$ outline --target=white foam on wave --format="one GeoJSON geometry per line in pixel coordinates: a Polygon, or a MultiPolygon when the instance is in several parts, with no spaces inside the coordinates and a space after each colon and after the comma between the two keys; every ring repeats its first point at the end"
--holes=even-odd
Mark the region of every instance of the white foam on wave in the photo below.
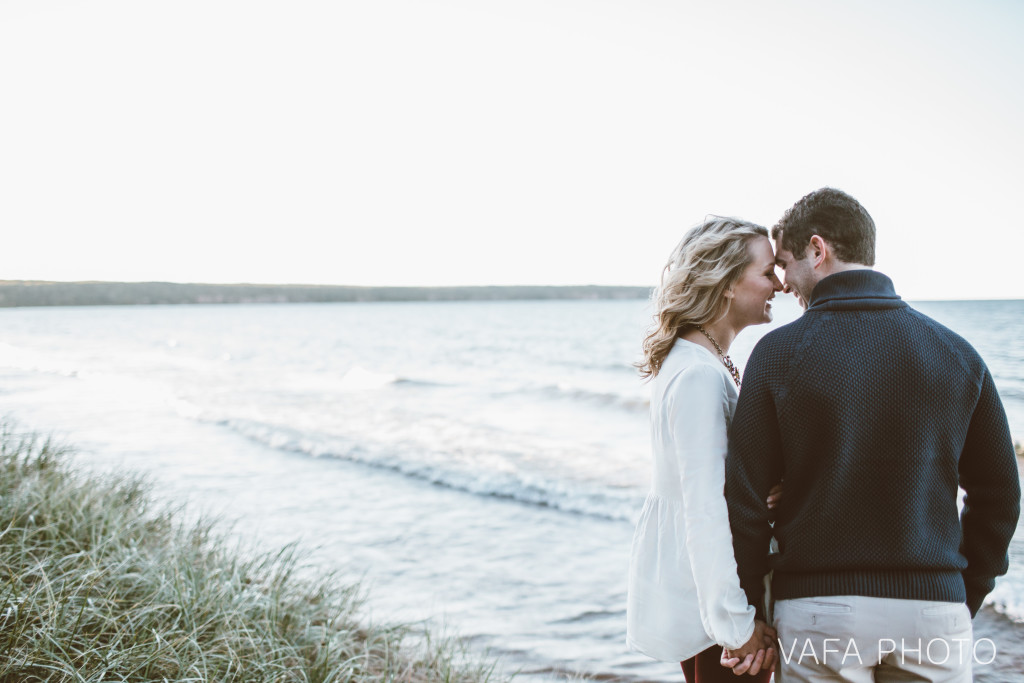
{"type": "Polygon", "coordinates": [[[0,342],[0,366],[22,371],[61,375],[67,377],[80,377],[80,368],[69,364],[60,362],[31,350],[6,343],[0,342]]]}
{"type": "Polygon", "coordinates": [[[618,409],[628,413],[645,414],[649,409],[649,398],[644,392],[630,392],[610,391],[605,388],[591,388],[565,381],[551,383],[531,383],[495,392],[494,396],[505,397],[514,397],[518,395],[562,401],[581,403],[593,406],[618,409]]]}
{"type": "Polygon", "coordinates": [[[1024,624],[1024,589],[1018,581],[1014,581],[1012,577],[1003,577],[998,580],[994,589],[986,598],[985,604],[989,605],[996,611],[1017,623],[1024,624]]]}
{"type": "Polygon", "coordinates": [[[356,365],[345,374],[338,385],[339,390],[350,392],[354,392],[378,389],[397,382],[399,378],[393,374],[372,372],[360,366],[356,365]]]}
{"type": "Polygon", "coordinates": [[[190,401],[176,396],[172,396],[168,398],[167,403],[177,415],[186,419],[197,421],[206,421],[207,411],[190,401]]]}
{"type": "Polygon", "coordinates": [[[565,382],[560,382],[554,385],[548,385],[541,388],[539,392],[557,398],[566,398],[595,404],[612,406],[638,412],[646,412],[649,408],[649,399],[641,395],[625,395],[620,393],[604,391],[597,391],[578,386],[565,382]]]}
{"type": "Polygon", "coordinates": [[[208,413],[192,415],[194,419],[218,424],[270,448],[317,457],[332,457],[376,468],[391,470],[406,476],[476,495],[513,500],[523,503],[609,519],[631,521],[642,507],[642,499],[635,492],[567,482],[513,468],[477,467],[449,458],[443,453],[433,453],[418,449],[405,449],[393,447],[376,448],[335,436],[316,435],[259,421],[236,418],[217,418],[208,413]]]}

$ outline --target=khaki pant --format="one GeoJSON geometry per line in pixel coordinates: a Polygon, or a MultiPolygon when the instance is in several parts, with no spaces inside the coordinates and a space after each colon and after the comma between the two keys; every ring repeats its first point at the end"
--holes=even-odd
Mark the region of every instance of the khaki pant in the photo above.
{"type": "Polygon", "coordinates": [[[972,682],[972,660],[977,655],[983,663],[996,655],[990,649],[974,653],[970,612],[965,604],[957,603],[848,596],[827,596],[776,601],[773,622],[779,635],[780,659],[776,675],[777,683],[820,682],[879,683],[893,681],[972,682]]]}

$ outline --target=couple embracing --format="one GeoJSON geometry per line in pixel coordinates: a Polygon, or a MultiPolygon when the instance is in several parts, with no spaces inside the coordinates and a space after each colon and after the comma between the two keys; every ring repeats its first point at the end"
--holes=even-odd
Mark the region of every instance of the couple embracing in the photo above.
{"type": "Polygon", "coordinates": [[[681,662],[687,683],[729,680],[745,674],[766,682],[774,669],[778,681],[971,681],[974,650],[971,619],[1008,565],[1007,549],[1018,521],[1021,494],[1015,455],[1003,406],[985,362],[963,338],[902,302],[889,278],[874,270],[875,225],[867,211],[847,193],[824,187],[797,202],[770,232],[747,221],[711,218],[687,233],[666,265],[656,299],[655,327],[645,341],[641,372],[651,379],[651,428],[654,476],[633,540],[626,629],[631,647],[659,660],[681,662]],[[771,300],[780,290],[793,293],[805,311],[799,319],[767,334],[753,349],[742,379],[727,353],[734,338],[745,327],[772,321],[771,300]],[[959,487],[967,492],[959,511],[959,487]]]}

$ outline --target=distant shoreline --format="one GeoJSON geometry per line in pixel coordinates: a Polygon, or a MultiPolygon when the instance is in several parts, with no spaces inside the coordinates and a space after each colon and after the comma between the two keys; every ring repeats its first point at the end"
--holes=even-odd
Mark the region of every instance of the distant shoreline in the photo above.
{"type": "Polygon", "coordinates": [[[368,287],[333,285],[202,284],[197,283],[141,282],[88,282],[0,281],[0,308],[52,306],[221,304],[268,303],[394,302],[405,301],[478,301],[572,299],[579,300],[620,299],[648,299],[651,292],[650,287],[589,285],[571,286],[527,286],[403,287],[368,287]]]}
{"type": "MultiPolygon", "coordinates": [[[[179,305],[202,304],[381,302],[560,300],[645,300],[650,298],[654,287],[598,285],[518,285],[407,287],[289,284],[233,284],[146,282],[0,280],[0,308],[60,306],[179,305]]],[[[932,300],[906,299],[910,303],[965,303],[970,300],[932,300]]],[[[1024,301],[1020,299],[987,299],[971,301],[1024,301]]]]}

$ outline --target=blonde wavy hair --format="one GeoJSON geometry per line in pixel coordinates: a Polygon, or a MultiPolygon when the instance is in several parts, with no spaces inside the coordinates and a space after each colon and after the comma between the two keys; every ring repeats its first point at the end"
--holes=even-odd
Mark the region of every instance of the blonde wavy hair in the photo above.
{"type": "Polygon", "coordinates": [[[768,229],[752,223],[732,218],[709,216],[699,225],[689,230],[675,248],[662,272],[659,285],[652,296],[655,312],[653,325],[643,342],[644,360],[636,364],[643,378],[655,377],[678,337],[690,328],[715,322],[727,314],[731,300],[723,295],[737,281],[752,260],[748,247],[750,241],[759,236],[768,237],[768,229]]]}

